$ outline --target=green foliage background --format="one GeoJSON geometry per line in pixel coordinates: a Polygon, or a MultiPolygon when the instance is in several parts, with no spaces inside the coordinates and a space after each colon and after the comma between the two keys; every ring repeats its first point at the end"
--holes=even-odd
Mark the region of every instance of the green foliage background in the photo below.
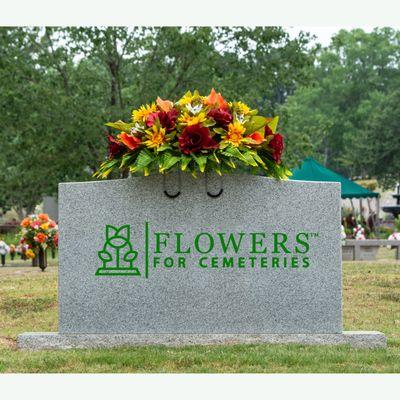
{"type": "Polygon", "coordinates": [[[327,49],[311,43],[309,34],[303,33],[292,39],[282,27],[250,28],[177,28],[72,27],[62,28],[3,28],[0,32],[0,208],[4,211],[13,206],[22,215],[32,210],[45,194],[56,194],[59,181],[88,180],[106,156],[106,121],[129,120],[131,109],[158,97],[176,99],[189,89],[207,93],[213,86],[231,100],[242,100],[266,116],[281,115],[281,126],[277,129],[284,134],[287,144],[286,160],[291,167],[309,154],[347,176],[375,176],[387,186],[399,179],[400,115],[399,32],[389,28],[377,29],[370,34],[359,30],[338,32],[327,49]]]}

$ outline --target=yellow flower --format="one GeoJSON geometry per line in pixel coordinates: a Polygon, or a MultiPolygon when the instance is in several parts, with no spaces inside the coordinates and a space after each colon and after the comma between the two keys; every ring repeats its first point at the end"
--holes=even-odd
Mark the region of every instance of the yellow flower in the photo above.
{"type": "Polygon", "coordinates": [[[229,106],[234,108],[237,114],[241,115],[245,115],[249,114],[251,110],[250,107],[245,104],[245,103],[239,101],[237,102],[228,104],[231,105],[229,106]]]}
{"type": "Polygon", "coordinates": [[[29,250],[26,250],[25,254],[27,257],[32,259],[35,258],[35,254],[31,249],[27,249],[29,250]]]}
{"type": "Polygon", "coordinates": [[[152,104],[143,105],[138,109],[137,110],[133,110],[132,114],[132,118],[134,122],[145,122],[149,114],[154,113],[152,112],[157,112],[157,107],[155,103],[150,103],[152,104]]]}
{"type": "Polygon", "coordinates": [[[183,106],[187,104],[189,104],[196,100],[203,100],[196,89],[192,95],[191,91],[186,92],[184,96],[178,101],[178,104],[183,106]]]}
{"type": "Polygon", "coordinates": [[[228,126],[228,130],[227,134],[222,136],[222,141],[227,142],[231,144],[236,147],[238,147],[243,140],[243,133],[245,132],[245,128],[240,122],[236,121],[234,123],[230,123],[228,126]]]}
{"type": "Polygon", "coordinates": [[[161,127],[157,127],[156,125],[153,125],[152,128],[146,131],[146,136],[147,140],[143,142],[147,147],[152,148],[157,148],[171,139],[166,138],[166,129],[161,127]]]}
{"type": "Polygon", "coordinates": [[[184,124],[188,126],[195,125],[204,122],[207,118],[205,113],[204,112],[200,112],[200,113],[194,116],[190,115],[190,114],[186,112],[181,116],[179,117],[178,122],[182,124],[184,124]]]}
{"type": "Polygon", "coordinates": [[[49,223],[44,223],[42,224],[41,224],[40,228],[44,230],[48,230],[49,228],[49,223]]]}

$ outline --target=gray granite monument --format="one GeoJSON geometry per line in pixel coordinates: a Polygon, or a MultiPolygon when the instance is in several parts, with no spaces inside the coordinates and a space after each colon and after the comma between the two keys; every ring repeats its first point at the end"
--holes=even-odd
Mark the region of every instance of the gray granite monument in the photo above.
{"type": "Polygon", "coordinates": [[[220,343],[262,343],[348,344],[360,347],[381,347],[386,345],[386,337],[378,332],[342,332],[342,302],[340,220],[340,183],[277,181],[260,176],[226,175],[221,181],[213,180],[195,179],[185,174],[167,176],[168,192],[181,193],[175,198],[165,196],[162,175],[122,180],[59,184],[59,333],[24,333],[17,338],[20,348],[107,347],[121,345],[161,344],[174,345],[220,343]],[[222,183],[223,193],[217,197],[208,196],[207,191],[218,192],[222,183]]]}

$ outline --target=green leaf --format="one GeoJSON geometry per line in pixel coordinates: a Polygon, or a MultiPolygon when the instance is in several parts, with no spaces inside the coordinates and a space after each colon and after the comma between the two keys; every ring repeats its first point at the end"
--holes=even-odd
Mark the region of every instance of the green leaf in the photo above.
{"type": "Polygon", "coordinates": [[[225,135],[227,132],[222,128],[213,128],[212,130],[217,133],[221,135],[225,135]]]}
{"type": "Polygon", "coordinates": [[[254,167],[258,167],[258,165],[256,161],[254,159],[251,153],[252,152],[244,152],[243,155],[247,163],[248,164],[254,167]]]}
{"type": "Polygon", "coordinates": [[[184,171],[185,171],[190,162],[191,162],[192,158],[186,155],[182,155],[181,160],[181,170],[184,171]]]}
{"type": "Polygon", "coordinates": [[[246,130],[245,132],[246,134],[250,134],[265,127],[267,123],[267,118],[258,115],[256,116],[252,116],[249,120],[249,121],[244,124],[246,130]]]}
{"type": "Polygon", "coordinates": [[[133,172],[144,170],[154,159],[152,155],[148,150],[144,149],[139,153],[134,165],[129,169],[133,172]]]}
{"type": "Polygon", "coordinates": [[[229,146],[231,147],[227,147],[222,153],[228,156],[237,158],[245,162],[247,161],[245,157],[242,154],[237,147],[229,146]]]}
{"type": "Polygon", "coordinates": [[[174,155],[173,154],[168,152],[169,153],[164,153],[162,161],[159,168],[160,172],[163,172],[169,169],[182,159],[181,158],[174,155]]]}
{"type": "Polygon", "coordinates": [[[192,155],[199,167],[200,172],[204,172],[207,162],[207,156],[198,156],[192,155]]]}
{"type": "Polygon", "coordinates": [[[213,152],[212,155],[214,158],[216,163],[220,164],[220,160],[218,158],[215,152],[213,152]]]}
{"type": "Polygon", "coordinates": [[[125,131],[125,132],[129,133],[131,128],[135,126],[135,124],[133,123],[126,123],[121,120],[120,120],[116,122],[109,122],[105,124],[105,125],[121,131],[125,131]]]}
{"type": "Polygon", "coordinates": [[[279,120],[279,117],[277,116],[273,118],[267,118],[267,124],[274,134],[276,131],[279,120]]]}
{"type": "Polygon", "coordinates": [[[157,148],[157,152],[161,152],[166,150],[170,150],[172,149],[170,145],[168,144],[164,144],[162,145],[157,148]]]}

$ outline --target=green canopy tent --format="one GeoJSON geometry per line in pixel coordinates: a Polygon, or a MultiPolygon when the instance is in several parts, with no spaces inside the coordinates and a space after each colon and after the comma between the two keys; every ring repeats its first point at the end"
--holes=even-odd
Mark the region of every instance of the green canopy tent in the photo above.
{"type": "Polygon", "coordinates": [[[348,179],[333,171],[323,166],[312,158],[306,158],[299,167],[292,170],[292,175],[290,179],[295,180],[314,181],[337,182],[341,182],[341,195],[342,199],[350,199],[354,215],[355,213],[354,206],[352,200],[354,198],[360,199],[360,211],[362,207],[362,198],[368,198],[368,207],[371,214],[371,209],[369,201],[370,198],[376,198],[377,203],[376,206],[376,210],[379,210],[379,193],[373,192],[348,179]]]}

